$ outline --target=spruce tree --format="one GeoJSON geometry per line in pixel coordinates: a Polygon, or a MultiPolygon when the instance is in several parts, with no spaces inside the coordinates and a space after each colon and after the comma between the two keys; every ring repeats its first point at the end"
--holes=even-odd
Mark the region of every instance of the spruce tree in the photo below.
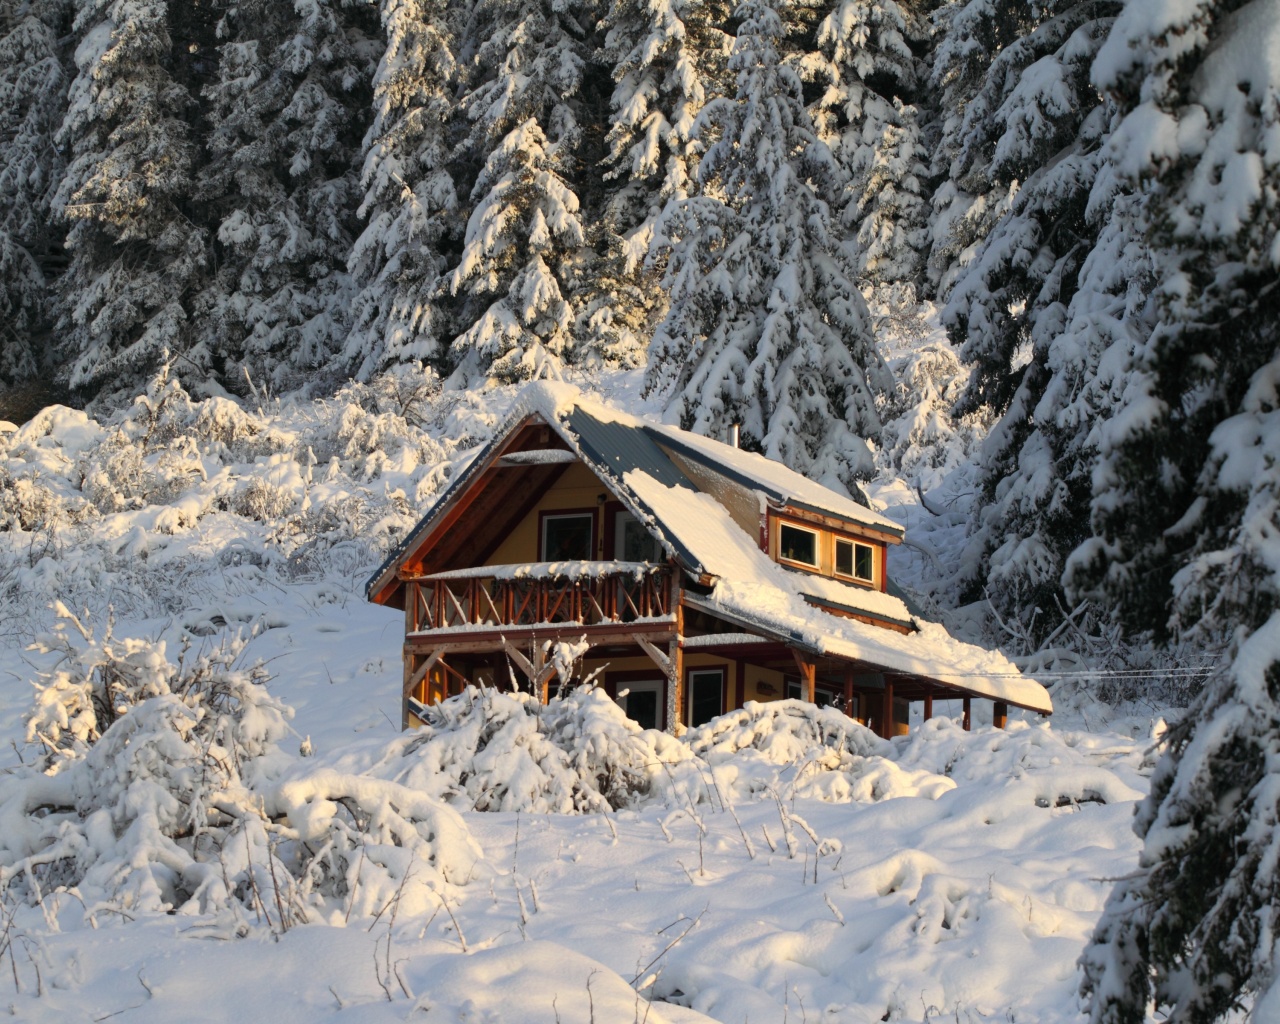
{"type": "Polygon", "coordinates": [[[928,245],[928,197],[929,159],[926,151],[929,114],[920,103],[928,70],[918,54],[929,48],[931,29],[928,0],[868,4],[859,0],[839,0],[818,23],[815,34],[816,51],[804,54],[798,62],[802,76],[818,96],[809,106],[822,138],[829,143],[848,175],[839,216],[845,231],[858,245],[858,279],[898,305],[913,305],[923,277],[928,245]]]}
{"type": "Polygon", "coordinates": [[[204,378],[209,368],[187,358],[193,342],[189,306],[208,264],[208,235],[191,215],[191,188],[197,153],[190,126],[194,97],[175,75],[175,46],[171,33],[170,6],[162,0],[77,0],[75,19],[77,77],[71,83],[68,108],[57,137],[71,158],[51,206],[68,224],[69,266],[57,284],[57,326],[71,386],[102,395],[133,394],[168,350],[188,377],[204,378]]]}
{"type": "Polygon", "coordinates": [[[567,261],[581,248],[586,236],[578,216],[579,200],[561,174],[567,154],[564,146],[549,142],[535,118],[530,118],[506,134],[479,177],[473,194],[481,197],[468,222],[465,248],[448,281],[452,291],[465,293],[474,303],[476,320],[452,342],[459,359],[459,381],[475,381],[487,374],[501,380],[519,380],[558,376],[562,365],[572,357],[574,312],[565,294],[567,261]]]}
{"type": "Polygon", "coordinates": [[[1274,138],[1280,118],[1280,71],[1271,57],[1280,45],[1280,9],[1269,1],[1176,3],[1162,1],[1126,8],[1094,66],[1097,83],[1118,95],[1125,114],[1110,143],[1117,173],[1140,202],[1140,228],[1154,246],[1154,328],[1138,336],[1104,374],[1118,406],[1100,433],[1092,524],[1097,538],[1078,553],[1068,582],[1115,605],[1128,622],[1172,608],[1171,628],[1223,654],[1205,689],[1171,733],[1134,827],[1144,842],[1138,871],[1117,884],[1082,963],[1092,1020],[1100,1024],[1141,1021],[1153,997],[1172,1022],[1214,1022],[1252,1006],[1258,1021],[1274,1017],[1278,994],[1274,987],[1280,900],[1280,566],[1276,542],[1280,513],[1280,161],[1274,138]]]}
{"type": "Polygon", "coordinates": [[[1096,139],[1099,128],[1084,128],[1100,101],[1089,81],[1089,66],[1121,4],[1119,0],[1046,0],[1041,4],[1018,0],[961,0],[940,9],[936,17],[938,42],[929,75],[929,88],[936,97],[941,122],[932,171],[941,178],[932,195],[930,273],[944,299],[1031,176],[1088,130],[1096,139]]]}
{"type": "MultiPolygon", "coordinates": [[[[1089,80],[1089,69],[1113,22],[1119,5],[1105,0],[1073,0],[1042,6],[1040,20],[1026,24],[1024,36],[1009,40],[988,67],[964,120],[963,177],[1012,194],[1008,207],[974,248],[968,264],[953,269],[954,284],[941,318],[973,374],[959,411],[987,410],[999,417],[980,454],[980,500],[964,566],[974,599],[984,593],[1004,615],[1024,615],[1039,607],[1041,629],[1054,628],[1066,558],[1089,536],[1088,513],[1096,448],[1090,433],[1111,402],[1093,386],[1104,352],[1128,338],[1130,305],[1141,303],[1145,249],[1132,238],[1132,202],[1115,203],[1115,175],[1105,156],[1116,109],[1089,80]]],[[[972,4],[965,11],[981,10],[993,17],[990,5],[972,4]]]]}
{"type": "Polygon", "coordinates": [[[454,107],[451,90],[456,85],[455,40],[442,0],[383,0],[381,11],[387,46],[374,79],[374,120],[366,139],[362,182],[365,191],[360,213],[368,223],[351,250],[350,268],[361,288],[355,304],[353,328],[346,345],[346,357],[361,379],[384,367],[409,360],[440,362],[446,347],[439,301],[443,239],[453,230],[450,222],[457,214],[458,200],[450,170],[450,122],[454,107]]]}
{"type": "Polygon", "coordinates": [[[648,260],[656,221],[667,202],[687,198],[696,187],[698,152],[692,132],[695,119],[708,99],[723,95],[731,41],[721,27],[729,15],[725,0],[613,0],[601,27],[605,37],[598,56],[612,69],[613,89],[607,139],[608,151],[601,169],[609,190],[599,220],[594,224],[593,246],[602,255],[592,268],[602,286],[595,302],[588,300],[579,332],[584,348],[608,359],[630,364],[641,362],[654,325],[666,311],[660,270],[648,260]]]}
{"type": "Polygon", "coordinates": [[[0,4],[0,386],[30,379],[52,370],[52,355],[48,347],[49,309],[48,276],[57,271],[62,236],[51,222],[50,201],[63,172],[64,162],[53,138],[64,114],[67,77],[64,62],[68,57],[58,39],[69,29],[70,7],[64,0],[3,0],[0,4]]]}
{"type": "Polygon", "coordinates": [[[457,335],[452,342],[458,382],[470,383],[489,375],[509,381],[556,374],[575,357],[573,327],[582,305],[573,301],[587,239],[580,217],[581,201],[574,186],[584,131],[581,93],[591,51],[587,32],[599,13],[584,2],[553,3],[548,0],[482,0],[467,27],[461,49],[465,86],[460,106],[472,126],[459,151],[460,174],[476,168],[462,251],[446,280],[454,297],[457,335]]]}
{"type": "Polygon", "coordinates": [[[687,429],[723,437],[732,423],[740,423],[745,443],[818,479],[849,488],[872,471],[871,455],[864,440],[879,432],[874,395],[891,384],[870,330],[866,308],[822,195],[838,194],[841,173],[828,147],[819,139],[806,110],[799,75],[782,60],[783,20],[767,0],[748,0],[735,11],[740,24],[729,68],[737,75],[736,95],[711,101],[697,120],[696,136],[710,145],[698,169],[702,195],[670,206],[659,223],[659,241],[669,253],[666,280],[672,307],[656,333],[650,351],[648,387],[668,394],[668,415],[687,429]]]}
{"type": "Polygon", "coordinates": [[[200,169],[200,193],[216,218],[217,276],[201,297],[199,329],[207,361],[233,386],[262,385],[273,391],[294,389],[331,362],[344,345],[353,290],[345,265],[356,227],[357,185],[361,138],[369,119],[369,26],[362,9],[329,0],[285,4],[269,0],[240,0],[228,5],[218,25],[219,60],[204,93],[209,101],[209,159],[200,169]]]}

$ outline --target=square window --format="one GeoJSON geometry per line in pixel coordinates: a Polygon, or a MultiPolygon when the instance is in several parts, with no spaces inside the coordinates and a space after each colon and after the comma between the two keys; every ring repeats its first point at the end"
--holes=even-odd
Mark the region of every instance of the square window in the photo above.
{"type": "Polygon", "coordinates": [[[814,531],[782,523],[780,527],[779,538],[779,554],[782,559],[816,567],[818,563],[817,544],[818,534],[814,531]]]}
{"type": "Polygon", "coordinates": [[[871,583],[874,579],[874,548],[870,545],[837,539],[835,546],[835,571],[837,575],[854,578],[871,583]]]}
{"type": "Polygon", "coordinates": [[[546,515],[542,522],[542,547],[541,560],[547,562],[593,559],[593,532],[594,517],[591,513],[576,514],[546,515]]]}

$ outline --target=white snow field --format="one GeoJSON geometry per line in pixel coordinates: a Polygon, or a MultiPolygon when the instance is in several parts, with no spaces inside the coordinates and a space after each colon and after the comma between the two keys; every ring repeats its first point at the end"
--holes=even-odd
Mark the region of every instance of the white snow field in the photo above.
{"type": "Polygon", "coordinates": [[[511,402],[502,391],[443,401],[427,381],[403,379],[320,403],[243,412],[224,400],[194,401],[167,385],[108,425],[54,410],[0,440],[0,881],[0,1011],[30,1021],[357,1021],[770,1024],[957,1021],[1059,1022],[1079,1019],[1076,961],[1114,878],[1134,868],[1138,847],[1129,820],[1147,785],[1154,720],[1129,718],[1089,731],[1076,711],[965,733],[945,716],[887,743],[834,713],[787,702],[736,711],[679,738],[639,730],[599,691],[577,691],[541,711],[522,697],[473,691],[453,700],[420,734],[399,734],[401,617],[362,602],[362,580],[511,402]],[[89,746],[74,715],[65,719],[51,775],[40,774],[41,743],[26,743],[27,709],[45,692],[44,735],[74,688],[74,665],[28,645],[54,625],[54,599],[79,612],[92,641],[65,631],[81,662],[112,645],[147,685],[103,739],[89,746]],[[255,633],[226,679],[256,688],[246,668],[260,658],[271,676],[259,707],[231,733],[201,734],[181,722],[205,714],[164,665],[193,664],[234,631],[255,633]],[[163,828],[176,792],[211,807],[208,828],[177,837],[163,828]],[[188,742],[202,735],[208,780],[184,781],[166,721],[188,742]],[[53,866],[37,862],[57,842],[66,855],[53,866]],[[208,760],[215,745],[236,763],[208,760]],[[104,640],[111,605],[115,640],[104,640]]]}

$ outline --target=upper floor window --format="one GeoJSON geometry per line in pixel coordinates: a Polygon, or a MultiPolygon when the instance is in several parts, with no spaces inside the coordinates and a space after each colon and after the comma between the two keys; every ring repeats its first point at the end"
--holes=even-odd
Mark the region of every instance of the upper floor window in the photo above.
{"type": "Polygon", "coordinates": [[[594,513],[543,514],[541,525],[541,561],[552,562],[575,560],[592,560],[594,556],[594,513]]]}
{"type": "Polygon", "coordinates": [[[844,576],[867,582],[874,582],[874,550],[872,546],[838,538],[835,541],[835,571],[837,575],[844,576]]]}
{"type": "Polygon", "coordinates": [[[786,523],[781,523],[779,533],[779,556],[783,559],[816,568],[819,564],[818,557],[818,532],[786,523]]]}
{"type": "Polygon", "coordinates": [[[661,545],[649,532],[645,525],[628,512],[619,510],[614,517],[614,557],[621,561],[661,563],[664,559],[661,545]]]}

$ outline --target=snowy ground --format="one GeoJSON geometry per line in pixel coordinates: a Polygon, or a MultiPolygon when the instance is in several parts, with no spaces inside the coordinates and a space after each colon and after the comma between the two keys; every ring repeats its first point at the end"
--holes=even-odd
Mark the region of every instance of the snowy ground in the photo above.
{"type": "MultiPolygon", "coordinates": [[[[983,728],[967,735],[943,719],[879,752],[823,762],[763,753],[745,767],[721,758],[702,802],[689,803],[678,789],[613,814],[462,813],[479,850],[466,883],[443,889],[432,910],[346,915],[334,905],[285,932],[267,917],[181,914],[97,915],[94,929],[72,897],[55,897],[53,909],[16,908],[0,975],[0,1007],[25,1020],[341,1020],[681,1022],[1068,1021],[1078,1019],[1075,962],[1114,877],[1132,869],[1138,846],[1128,822],[1145,786],[1152,720],[1115,719],[1106,731],[1090,731],[1070,712],[1049,724],[1016,720],[1006,733],[983,728]]],[[[49,623],[48,598],[61,592],[101,630],[108,602],[116,607],[116,635],[164,639],[174,659],[183,635],[211,644],[224,629],[258,629],[248,652],[271,666],[271,691],[296,709],[289,754],[309,737],[315,758],[298,764],[372,769],[398,736],[400,618],[363,603],[358,590],[377,550],[375,533],[404,526],[441,480],[440,462],[463,455],[502,409],[454,404],[419,429],[368,395],[321,412],[278,411],[249,424],[210,426],[197,403],[174,414],[170,441],[154,442],[151,420],[101,427],[69,416],[0,450],[10,501],[0,576],[8,609],[0,643],[0,790],[18,785],[30,681],[49,658],[23,649],[49,623]],[[119,499],[89,491],[109,447],[119,499]],[[247,493],[255,479],[269,479],[274,490],[247,493]]],[[[888,479],[874,493],[912,527],[937,517],[919,508],[913,486],[888,479]]],[[[928,552],[902,551],[904,573],[925,577],[928,552]]],[[[957,526],[945,519],[919,531],[944,545],[957,526]]]]}

